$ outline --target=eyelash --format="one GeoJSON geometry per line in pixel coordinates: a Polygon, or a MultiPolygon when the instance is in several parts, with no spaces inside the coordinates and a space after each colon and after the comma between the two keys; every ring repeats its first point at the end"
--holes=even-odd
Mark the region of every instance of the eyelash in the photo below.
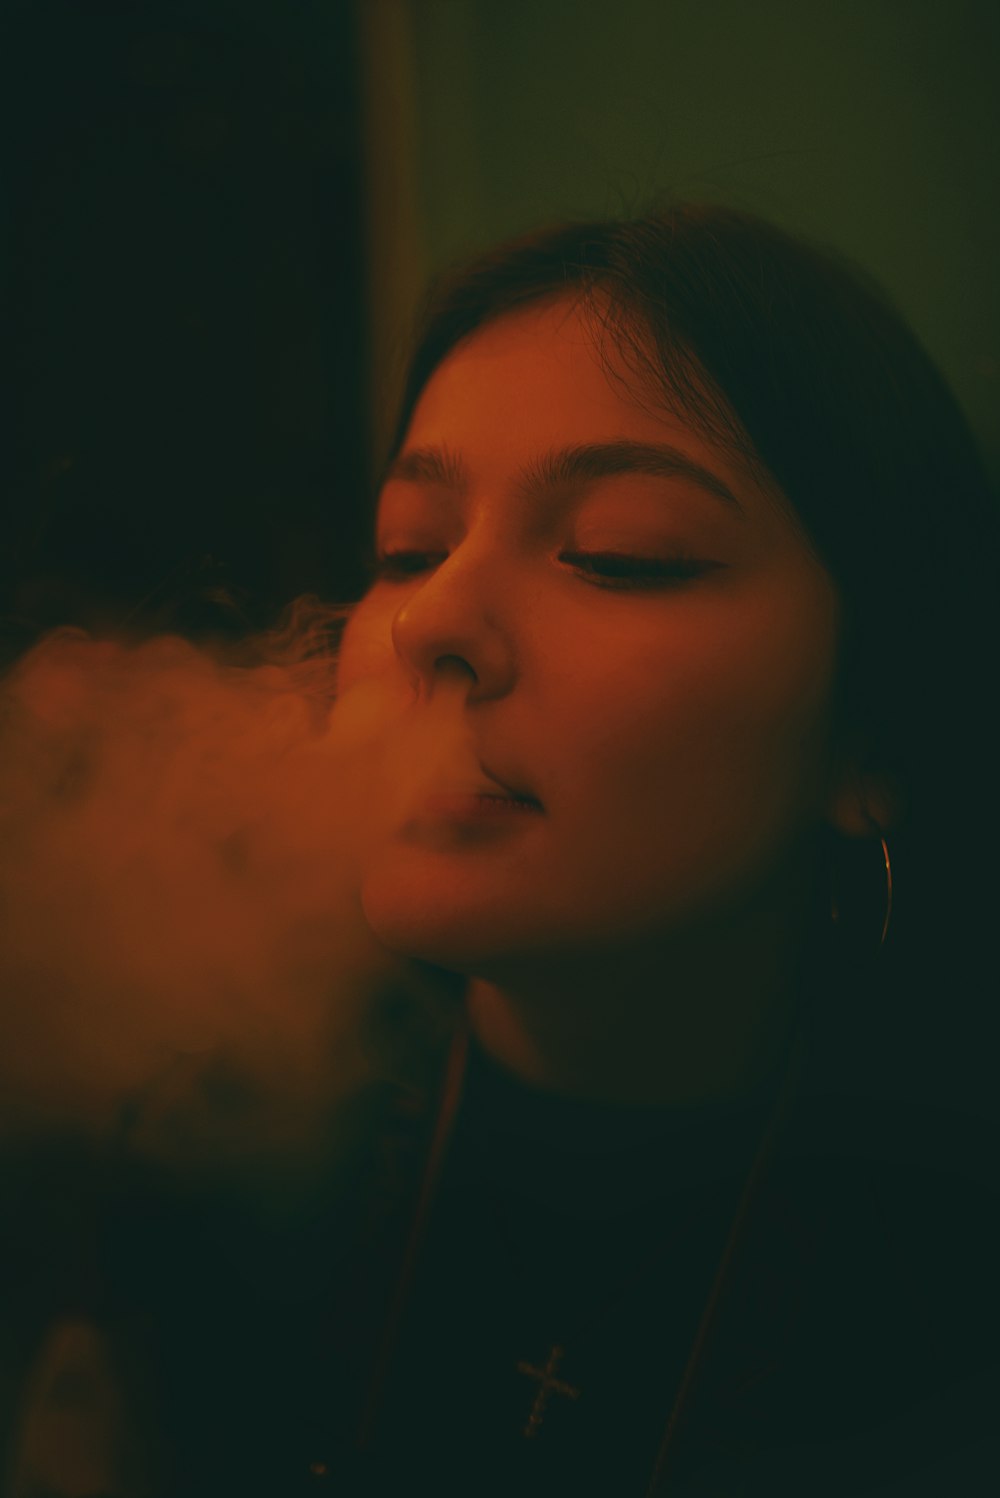
{"type": "MultiPolygon", "coordinates": [[[[718,568],[724,564],[682,555],[666,558],[642,558],[613,553],[561,553],[559,560],[569,563],[589,581],[595,585],[613,590],[639,589],[687,582],[718,568]]],[[[444,554],[403,551],[378,555],[369,564],[370,581],[404,582],[428,570],[427,559],[444,554]],[[423,564],[407,567],[406,563],[412,561],[423,564]]]]}

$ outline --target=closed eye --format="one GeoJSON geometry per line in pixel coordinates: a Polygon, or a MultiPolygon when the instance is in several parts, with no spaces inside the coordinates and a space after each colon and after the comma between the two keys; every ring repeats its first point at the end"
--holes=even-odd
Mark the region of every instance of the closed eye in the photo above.
{"type": "Polygon", "coordinates": [[[434,553],[414,551],[385,552],[369,558],[367,566],[369,581],[404,581],[417,576],[439,564],[446,559],[447,553],[434,553]]]}
{"type": "Polygon", "coordinates": [[[723,567],[723,563],[684,555],[662,558],[638,557],[613,553],[562,553],[560,558],[597,585],[612,588],[635,588],[682,583],[723,567]]]}

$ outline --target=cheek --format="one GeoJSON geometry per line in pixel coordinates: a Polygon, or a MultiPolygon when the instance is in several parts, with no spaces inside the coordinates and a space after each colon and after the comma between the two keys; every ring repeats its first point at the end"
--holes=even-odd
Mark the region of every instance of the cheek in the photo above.
{"type": "Polygon", "coordinates": [[[792,628],[762,609],[757,617],[741,609],[738,629],[720,631],[708,622],[684,644],[634,657],[627,672],[608,670],[600,721],[581,703],[576,740],[591,745],[586,757],[577,753],[573,800],[586,793],[598,812],[581,834],[589,847],[579,849],[580,867],[600,865],[611,883],[634,890],[651,880],[650,896],[674,903],[761,872],[822,817],[828,777],[829,706],[834,664],[834,637],[826,609],[813,614],[796,612],[792,628]]]}
{"type": "Polygon", "coordinates": [[[678,753],[688,755],[693,772],[701,764],[722,790],[726,784],[768,786],[794,803],[801,788],[813,783],[816,772],[821,771],[832,688],[833,656],[824,630],[802,629],[774,630],[765,617],[759,630],[744,618],[742,633],[729,638],[719,650],[676,662],[661,702],[661,728],[678,753]]]}

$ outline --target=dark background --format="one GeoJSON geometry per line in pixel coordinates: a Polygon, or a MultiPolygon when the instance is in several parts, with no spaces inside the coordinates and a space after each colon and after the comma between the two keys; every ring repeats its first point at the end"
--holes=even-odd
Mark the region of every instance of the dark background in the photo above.
{"type": "Polygon", "coordinates": [[[180,630],[198,638],[272,623],[283,603],[305,590],[345,598],[356,588],[366,456],[362,181],[354,6],[334,0],[196,0],[42,0],[6,2],[0,22],[2,301],[3,519],[0,564],[0,638],[8,657],[53,624],[180,630]]]}

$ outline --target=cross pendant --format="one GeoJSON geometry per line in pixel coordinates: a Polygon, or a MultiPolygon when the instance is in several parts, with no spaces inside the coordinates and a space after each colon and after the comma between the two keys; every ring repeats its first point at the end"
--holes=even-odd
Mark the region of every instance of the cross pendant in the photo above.
{"type": "Polygon", "coordinates": [[[555,1345],[551,1350],[545,1367],[540,1369],[524,1361],[519,1361],[517,1365],[518,1371],[538,1381],[539,1385],[532,1410],[523,1431],[524,1437],[531,1438],[535,1436],[542,1422],[551,1394],[557,1393],[577,1400],[581,1391],[556,1377],[556,1371],[565,1353],[563,1346],[555,1345]]]}

